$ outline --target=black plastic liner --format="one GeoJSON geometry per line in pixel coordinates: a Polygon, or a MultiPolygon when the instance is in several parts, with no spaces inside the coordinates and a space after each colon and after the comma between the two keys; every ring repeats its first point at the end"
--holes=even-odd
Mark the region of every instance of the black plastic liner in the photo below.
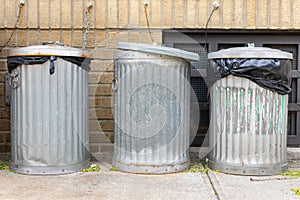
{"type": "MultiPolygon", "coordinates": [[[[9,74],[12,70],[16,68],[20,65],[29,65],[42,64],[50,60],[51,56],[14,56],[12,57],[8,57],[7,61],[9,74]]],[[[90,70],[89,63],[90,65],[91,59],[82,57],[73,57],[59,56],[55,56],[63,59],[67,61],[77,65],[88,71],[90,70]]]]}
{"type": "Polygon", "coordinates": [[[291,91],[290,85],[291,81],[291,60],[283,59],[271,59],[237,58],[228,58],[224,59],[217,59],[211,60],[210,65],[207,71],[208,75],[207,82],[208,86],[210,87],[218,80],[229,75],[232,75],[247,78],[256,83],[260,86],[283,95],[289,94],[291,91]]]}

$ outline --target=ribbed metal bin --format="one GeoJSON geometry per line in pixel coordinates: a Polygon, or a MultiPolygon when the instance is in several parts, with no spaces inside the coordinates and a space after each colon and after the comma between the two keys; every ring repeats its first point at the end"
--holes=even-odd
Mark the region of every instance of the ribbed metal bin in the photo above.
{"type": "Polygon", "coordinates": [[[185,169],[189,166],[189,155],[188,150],[189,146],[190,124],[190,86],[189,82],[190,78],[190,69],[188,60],[197,60],[199,55],[171,48],[140,44],[128,43],[119,43],[118,48],[127,51],[117,52],[115,55],[115,80],[113,84],[114,94],[115,143],[114,150],[113,165],[122,171],[138,173],[167,173],[181,171],[185,169]]]}
{"type": "MultiPolygon", "coordinates": [[[[249,79],[231,75],[216,81],[210,89],[211,102],[210,111],[209,143],[211,149],[208,166],[212,169],[220,170],[227,173],[249,175],[269,175],[278,174],[287,169],[286,151],[287,131],[288,95],[281,95],[268,89],[265,89],[249,79]]],[[[219,54],[209,55],[209,59],[225,58],[229,53],[230,58],[243,58],[256,57],[257,59],[264,58],[272,58],[272,56],[289,60],[293,57],[285,52],[271,51],[268,49],[261,49],[248,51],[242,48],[238,54],[230,54],[230,49],[226,50],[226,55],[219,54]],[[261,52],[267,53],[265,55],[259,53],[261,52]]],[[[237,52],[235,49],[231,51],[237,52]]]]}
{"type": "Polygon", "coordinates": [[[21,48],[10,51],[8,62],[14,60],[23,58],[37,60],[42,57],[46,59],[51,55],[55,57],[53,75],[49,71],[50,61],[38,64],[22,64],[10,69],[10,83],[12,87],[11,110],[11,167],[15,172],[25,174],[61,174],[77,172],[88,166],[89,159],[88,114],[88,67],[80,66],[69,61],[71,59],[83,59],[81,51],[73,48],[53,45],[44,45],[21,48]]]}

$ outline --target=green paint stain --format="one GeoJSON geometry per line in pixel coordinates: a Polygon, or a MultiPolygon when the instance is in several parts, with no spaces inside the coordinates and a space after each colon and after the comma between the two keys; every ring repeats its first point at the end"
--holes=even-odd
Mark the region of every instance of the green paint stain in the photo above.
{"type": "Polygon", "coordinates": [[[226,98],[226,109],[230,108],[229,107],[229,100],[230,99],[226,98]]]}
{"type": "MultiPolygon", "coordinates": [[[[285,105],[284,107],[285,103],[285,99],[283,94],[282,96],[282,105],[281,103],[282,110],[281,108],[282,112],[282,117],[283,118],[283,116],[285,116],[284,112],[285,114],[285,105]]],[[[284,128],[284,123],[285,119],[280,119],[282,120],[281,121],[280,134],[282,134],[283,126],[284,128]]]]}
{"type": "MultiPolygon", "coordinates": [[[[277,101],[275,104],[275,113],[278,114],[279,114],[279,106],[277,101]]],[[[278,122],[279,118],[277,116],[275,123],[275,128],[278,132],[278,122]]],[[[281,130],[279,130],[279,131],[281,135],[281,130]]]]}
{"type": "Polygon", "coordinates": [[[256,103],[255,104],[255,120],[258,121],[259,115],[259,100],[258,95],[255,99],[256,103]]]}
{"type": "Polygon", "coordinates": [[[244,97],[243,90],[241,90],[240,95],[240,103],[239,101],[240,107],[240,112],[242,112],[243,108],[243,99],[244,97]]]}

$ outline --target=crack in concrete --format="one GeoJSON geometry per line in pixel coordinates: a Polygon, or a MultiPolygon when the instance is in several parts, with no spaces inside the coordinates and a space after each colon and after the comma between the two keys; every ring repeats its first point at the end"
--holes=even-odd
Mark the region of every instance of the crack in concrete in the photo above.
{"type": "Polygon", "coordinates": [[[210,176],[208,172],[206,174],[209,180],[211,186],[214,192],[214,193],[216,196],[218,200],[222,200],[221,199],[214,185],[210,176]]]}

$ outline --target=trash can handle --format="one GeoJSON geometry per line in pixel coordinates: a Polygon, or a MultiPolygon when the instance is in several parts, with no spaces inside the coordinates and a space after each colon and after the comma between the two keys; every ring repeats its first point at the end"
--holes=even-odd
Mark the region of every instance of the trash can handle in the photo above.
{"type": "Polygon", "coordinates": [[[112,82],[112,89],[113,91],[117,91],[118,89],[118,83],[117,79],[113,79],[112,82]]]}
{"type": "Polygon", "coordinates": [[[13,70],[9,75],[9,79],[8,82],[11,88],[15,89],[19,87],[20,85],[20,79],[19,74],[20,74],[18,70],[17,69],[13,70]]]}

